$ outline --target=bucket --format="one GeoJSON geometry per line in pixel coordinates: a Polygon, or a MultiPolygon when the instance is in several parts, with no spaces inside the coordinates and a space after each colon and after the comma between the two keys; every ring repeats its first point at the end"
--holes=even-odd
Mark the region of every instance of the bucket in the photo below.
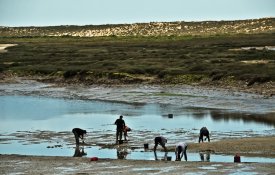
{"type": "Polygon", "coordinates": [[[90,161],[98,161],[98,157],[92,157],[91,156],[90,161]]]}
{"type": "Polygon", "coordinates": [[[234,157],[234,162],[238,162],[237,163],[241,162],[241,159],[239,155],[237,153],[234,157]]]}
{"type": "Polygon", "coordinates": [[[172,157],[171,156],[167,156],[167,161],[171,161],[172,159],[172,157]]]}
{"type": "Polygon", "coordinates": [[[149,148],[149,144],[147,143],[145,144],[144,145],[144,149],[148,149],[149,148]]]}
{"type": "Polygon", "coordinates": [[[119,140],[119,144],[123,144],[123,140],[119,140]]]}
{"type": "Polygon", "coordinates": [[[168,114],[168,118],[173,118],[173,114],[168,114]]]}

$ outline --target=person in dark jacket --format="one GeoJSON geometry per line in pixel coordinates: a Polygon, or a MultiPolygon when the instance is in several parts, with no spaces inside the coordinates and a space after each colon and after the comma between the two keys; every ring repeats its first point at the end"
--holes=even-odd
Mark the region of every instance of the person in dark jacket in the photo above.
{"type": "Polygon", "coordinates": [[[114,124],[117,126],[116,133],[116,143],[118,143],[118,136],[120,141],[121,139],[122,141],[122,134],[125,127],[125,123],[123,119],[123,118],[122,114],[119,118],[119,119],[116,120],[114,124]]]}
{"type": "Polygon", "coordinates": [[[79,139],[80,137],[83,141],[84,138],[84,135],[87,134],[87,131],[79,128],[73,128],[72,132],[73,132],[75,137],[76,143],[76,145],[79,145],[79,139]]]}
{"type": "Polygon", "coordinates": [[[201,140],[203,143],[203,136],[205,136],[208,140],[208,142],[210,142],[210,138],[208,129],[206,127],[202,127],[200,131],[199,142],[199,144],[201,140]]]}

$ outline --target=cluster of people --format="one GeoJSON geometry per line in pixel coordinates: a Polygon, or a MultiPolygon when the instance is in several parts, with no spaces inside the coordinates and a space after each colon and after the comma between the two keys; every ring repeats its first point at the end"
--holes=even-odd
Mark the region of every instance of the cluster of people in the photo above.
{"type": "MultiPolygon", "coordinates": [[[[184,154],[184,158],[186,162],[187,160],[187,153],[186,153],[188,145],[184,142],[179,142],[176,146],[175,150],[176,160],[177,161],[181,161],[184,154]]],[[[165,137],[159,136],[157,137],[155,137],[154,141],[155,143],[154,148],[154,152],[156,160],[157,160],[156,149],[158,145],[161,145],[164,149],[165,152],[167,152],[167,149],[165,145],[167,143],[167,139],[165,137]]],[[[210,142],[210,138],[208,129],[206,127],[202,127],[200,130],[199,139],[199,143],[204,141],[203,137],[205,136],[206,137],[205,140],[208,139],[208,142],[210,142]]]]}
{"type": "Polygon", "coordinates": [[[120,143],[118,142],[122,140],[122,135],[124,135],[124,140],[127,141],[128,133],[130,130],[131,132],[131,128],[129,128],[129,127],[125,125],[125,120],[124,122],[123,117],[124,116],[120,115],[119,119],[116,120],[114,124],[117,126],[116,131],[116,143],[120,143]],[[118,139],[119,137],[119,141],[118,139]]]}
{"type": "MultiPolygon", "coordinates": [[[[122,135],[124,135],[124,140],[127,141],[128,133],[128,132],[132,130],[127,126],[126,125],[122,115],[120,115],[120,117],[116,120],[114,124],[117,126],[116,131],[116,144],[121,143],[122,139],[122,135]]],[[[177,161],[181,161],[183,157],[183,155],[186,162],[187,160],[187,155],[186,151],[187,151],[188,144],[184,142],[179,142],[176,146],[175,150],[176,160],[177,161]]],[[[157,136],[159,137],[155,137],[154,141],[154,145],[153,152],[154,150],[155,159],[158,160],[157,158],[156,151],[158,145],[160,145],[163,147],[166,154],[165,154],[167,157],[167,150],[166,146],[167,140],[166,138],[162,136],[157,136]]],[[[79,138],[82,139],[83,144],[84,142],[84,135],[87,134],[87,131],[79,128],[74,128],[72,131],[74,134],[76,142],[76,147],[79,147],[79,138]]],[[[199,143],[204,141],[203,137],[206,136],[205,141],[207,138],[209,143],[210,142],[210,138],[208,129],[206,127],[202,127],[200,130],[199,139],[199,143]]]]}

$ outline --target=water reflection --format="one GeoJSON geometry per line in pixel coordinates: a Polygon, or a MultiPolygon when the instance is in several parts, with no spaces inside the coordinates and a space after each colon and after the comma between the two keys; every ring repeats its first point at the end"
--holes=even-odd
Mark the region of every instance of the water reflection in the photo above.
{"type": "Polygon", "coordinates": [[[82,157],[87,155],[87,152],[86,154],[84,150],[84,146],[82,147],[81,148],[78,144],[75,148],[75,151],[73,157],[82,157]]]}
{"type": "Polygon", "coordinates": [[[158,152],[154,152],[155,161],[156,160],[167,160],[167,158],[168,152],[164,152],[164,156],[159,159],[157,153],[158,152]]]}
{"type": "Polygon", "coordinates": [[[241,121],[245,123],[249,123],[254,122],[260,123],[271,126],[275,126],[275,122],[271,119],[273,118],[275,114],[273,113],[264,114],[246,113],[240,113],[232,111],[231,111],[212,110],[211,109],[210,114],[211,118],[215,121],[226,121],[224,122],[235,121],[239,122],[241,121]]]}
{"type": "Polygon", "coordinates": [[[254,114],[248,115],[245,113],[239,113],[231,111],[220,110],[201,108],[185,108],[171,105],[153,104],[138,104],[109,102],[90,100],[73,100],[41,97],[21,96],[0,96],[0,128],[2,132],[7,132],[43,130],[58,131],[67,131],[77,126],[85,129],[94,130],[115,130],[114,125],[111,125],[116,117],[121,114],[125,116],[125,122],[130,125],[132,129],[136,131],[141,130],[153,130],[157,132],[163,129],[167,130],[184,128],[187,130],[194,129],[195,133],[202,126],[208,126],[209,130],[216,132],[237,131],[247,131],[249,130],[262,132],[266,130],[274,129],[275,123],[270,119],[274,118],[274,114],[254,114]],[[167,114],[173,114],[173,118],[169,118],[167,114]],[[153,120],[154,125],[151,124],[153,120]],[[65,123],[62,125],[59,123],[65,123]]]}
{"type": "Polygon", "coordinates": [[[201,161],[205,161],[210,162],[210,152],[201,152],[199,153],[200,159],[201,161]]]}
{"type": "Polygon", "coordinates": [[[126,147],[120,148],[122,147],[118,147],[117,150],[117,159],[126,159],[128,154],[129,154],[127,148],[126,147]]]}

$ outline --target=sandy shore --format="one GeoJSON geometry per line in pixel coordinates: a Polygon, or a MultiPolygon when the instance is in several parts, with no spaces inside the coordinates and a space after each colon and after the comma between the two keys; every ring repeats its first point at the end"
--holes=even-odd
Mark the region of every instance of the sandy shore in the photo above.
{"type": "Polygon", "coordinates": [[[0,53],[8,52],[6,51],[8,50],[4,50],[9,47],[15,46],[18,44],[0,44],[0,53]]]}
{"type": "Polygon", "coordinates": [[[190,144],[189,148],[189,151],[210,151],[216,153],[229,154],[236,155],[234,154],[238,153],[241,155],[253,156],[274,157],[275,159],[275,136],[270,136],[272,137],[266,137],[246,138],[225,140],[223,140],[216,142],[206,142],[199,144],[198,143],[190,144]]]}

